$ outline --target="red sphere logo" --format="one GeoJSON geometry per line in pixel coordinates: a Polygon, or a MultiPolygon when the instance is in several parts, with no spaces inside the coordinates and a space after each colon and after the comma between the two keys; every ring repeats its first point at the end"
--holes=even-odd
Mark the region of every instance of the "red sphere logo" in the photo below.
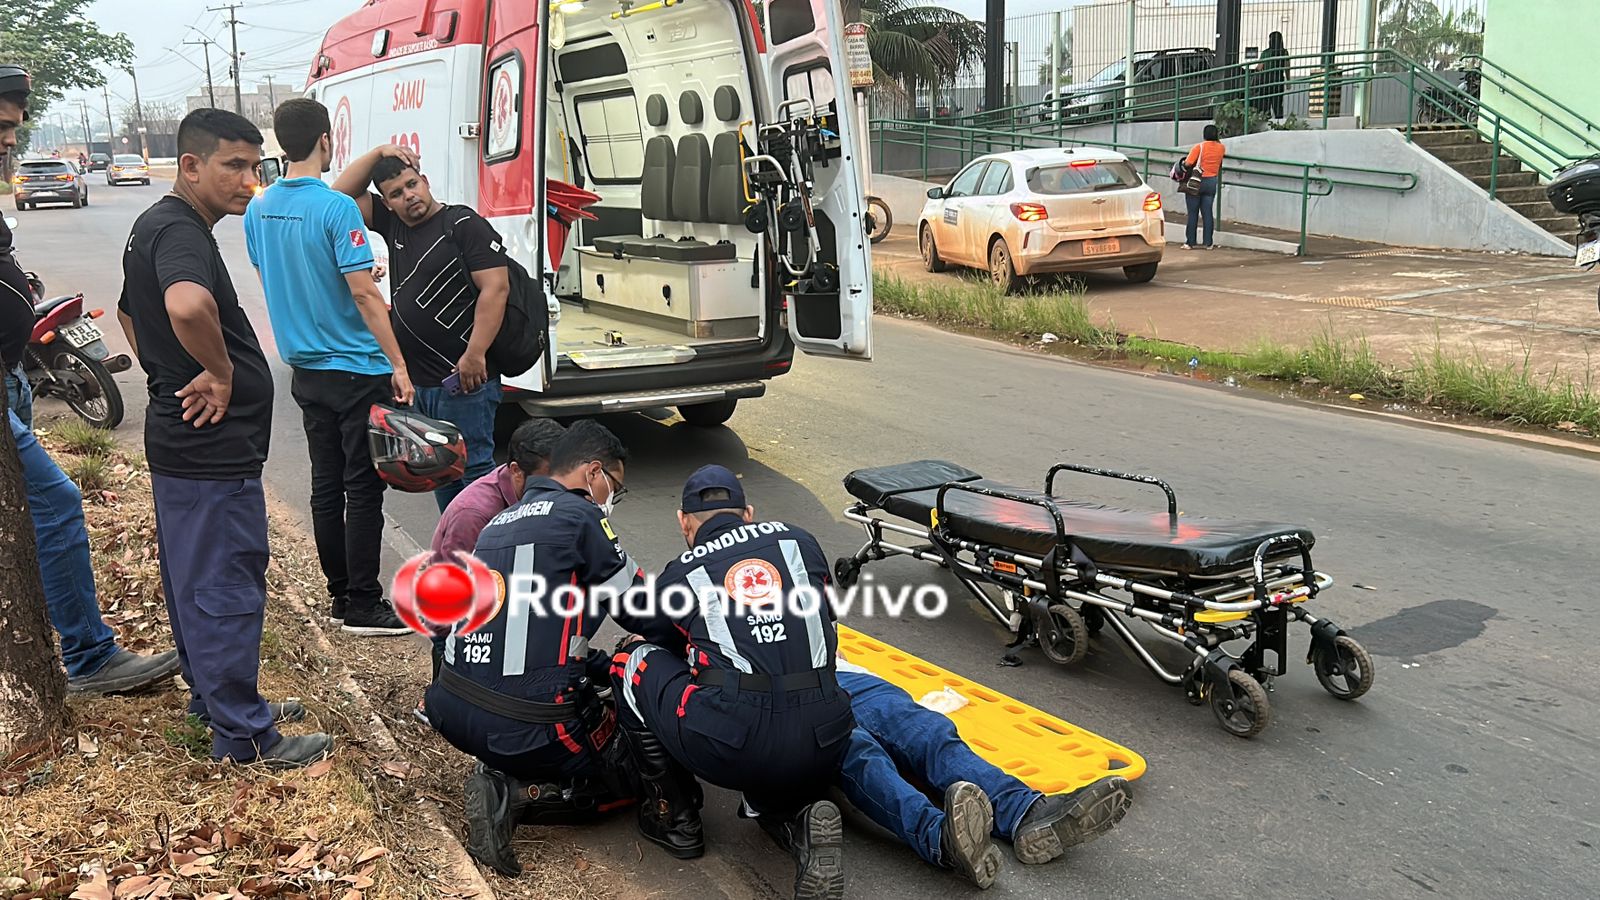
{"type": "Polygon", "coordinates": [[[391,602],[397,616],[411,628],[421,634],[432,636],[438,630],[434,626],[455,627],[455,634],[470,634],[493,618],[500,605],[497,579],[487,565],[467,552],[455,551],[456,561],[441,559],[436,562],[432,552],[421,553],[407,561],[397,572],[392,585],[391,602]]]}

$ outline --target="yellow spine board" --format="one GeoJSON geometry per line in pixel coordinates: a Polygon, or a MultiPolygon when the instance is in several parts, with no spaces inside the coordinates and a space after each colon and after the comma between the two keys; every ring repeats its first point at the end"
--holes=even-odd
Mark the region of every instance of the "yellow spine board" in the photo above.
{"type": "Polygon", "coordinates": [[[841,656],[907,691],[915,701],[930,692],[951,688],[970,702],[950,716],[962,738],[977,755],[1043,793],[1067,793],[1113,773],[1133,781],[1146,772],[1146,760],[1132,750],[1006,695],[985,687],[841,624],[837,626],[841,656]]]}

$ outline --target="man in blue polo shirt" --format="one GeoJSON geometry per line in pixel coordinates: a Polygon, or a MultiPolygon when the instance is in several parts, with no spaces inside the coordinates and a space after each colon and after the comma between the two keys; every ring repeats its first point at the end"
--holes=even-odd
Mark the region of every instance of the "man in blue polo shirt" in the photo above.
{"type": "Polygon", "coordinates": [[[333,190],[319,177],[331,168],[331,124],[327,108],[308,97],[287,100],[274,113],[275,134],[289,161],[285,176],[249,204],[244,223],[249,255],[260,276],[279,355],[293,369],[292,394],[302,411],[312,472],[311,501],[314,536],[332,604],[331,618],[347,632],[360,635],[402,635],[410,632],[385,600],[380,580],[384,484],[371,462],[367,433],[370,406],[375,403],[411,404],[415,393],[373,273],[374,259],[361,213],[352,199],[333,190]]]}

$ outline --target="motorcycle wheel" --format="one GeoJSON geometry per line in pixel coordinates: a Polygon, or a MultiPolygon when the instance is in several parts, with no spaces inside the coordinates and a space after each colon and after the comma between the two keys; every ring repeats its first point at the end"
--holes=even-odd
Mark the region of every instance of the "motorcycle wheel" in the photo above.
{"type": "Polygon", "coordinates": [[[872,244],[877,244],[887,237],[893,224],[892,214],[888,206],[880,197],[868,197],[868,212],[866,218],[867,231],[869,240],[872,244]]]}
{"type": "Polygon", "coordinates": [[[54,392],[46,382],[46,393],[62,398],[72,410],[92,426],[108,430],[118,427],[124,416],[124,404],[118,387],[109,371],[99,362],[89,357],[76,348],[63,346],[56,349],[48,361],[49,368],[54,372],[67,374],[66,384],[55,386],[54,392]]]}

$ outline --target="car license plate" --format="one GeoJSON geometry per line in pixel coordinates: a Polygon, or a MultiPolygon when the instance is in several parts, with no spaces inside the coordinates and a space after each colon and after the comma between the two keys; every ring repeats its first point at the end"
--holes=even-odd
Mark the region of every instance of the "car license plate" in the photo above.
{"type": "Polygon", "coordinates": [[[1600,261],[1600,240],[1592,240],[1579,247],[1576,257],[1576,267],[1583,267],[1592,265],[1600,261]]]}
{"type": "Polygon", "coordinates": [[[1086,239],[1082,246],[1082,252],[1084,256],[1120,253],[1120,242],[1118,238],[1086,239]]]}
{"type": "Polygon", "coordinates": [[[101,339],[102,334],[95,324],[89,321],[81,321],[64,327],[60,330],[63,337],[76,348],[80,348],[101,339]]]}

